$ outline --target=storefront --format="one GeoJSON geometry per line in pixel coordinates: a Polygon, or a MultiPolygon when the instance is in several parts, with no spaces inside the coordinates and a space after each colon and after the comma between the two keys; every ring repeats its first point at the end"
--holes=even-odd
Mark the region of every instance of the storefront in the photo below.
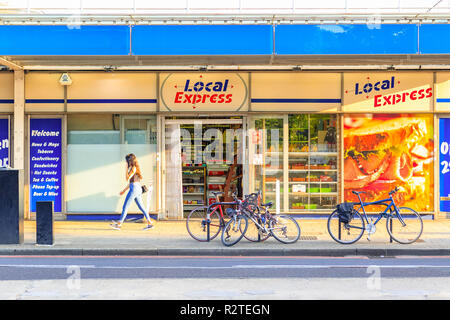
{"type": "MultiPolygon", "coordinates": [[[[213,191],[224,191],[228,200],[233,192],[244,194],[262,189],[265,201],[273,201],[277,211],[306,216],[325,216],[341,201],[355,201],[352,191],[367,191],[367,200],[381,199],[397,185],[403,188],[396,199],[400,205],[409,206],[421,212],[442,216],[449,210],[450,194],[446,181],[449,161],[448,106],[450,102],[450,73],[441,72],[202,72],[70,72],[71,86],[62,86],[59,81],[61,72],[29,72],[25,77],[26,150],[25,159],[27,175],[26,183],[29,217],[33,217],[34,203],[40,199],[55,201],[55,212],[68,219],[113,219],[120,213],[123,200],[118,193],[124,186],[125,154],[136,153],[144,175],[144,183],[155,186],[150,199],[143,199],[152,215],[164,219],[181,219],[192,207],[213,202],[213,191]]],[[[10,90],[0,91],[0,141],[5,141],[6,132],[10,133],[13,108],[13,94],[10,90]]],[[[9,141],[1,144],[0,159],[14,157],[9,141]]],[[[0,73],[0,80],[13,82],[10,73],[0,73]]],[[[132,206],[131,215],[140,216],[137,206],[132,206]]]]}

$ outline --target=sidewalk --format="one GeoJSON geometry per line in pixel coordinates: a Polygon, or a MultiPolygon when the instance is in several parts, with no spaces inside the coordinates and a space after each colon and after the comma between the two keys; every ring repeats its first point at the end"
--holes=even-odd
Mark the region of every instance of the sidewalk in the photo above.
{"type": "Polygon", "coordinates": [[[109,227],[109,221],[54,221],[55,244],[51,246],[36,245],[36,226],[35,221],[25,221],[25,240],[23,245],[0,245],[0,255],[153,255],[166,256],[170,255],[199,256],[203,255],[212,256],[235,255],[255,256],[259,255],[280,256],[349,256],[358,255],[381,256],[414,255],[450,255],[450,220],[424,220],[424,230],[421,238],[415,243],[407,245],[389,242],[389,237],[383,220],[378,224],[376,233],[372,235],[370,243],[365,234],[357,243],[350,245],[342,245],[333,241],[326,231],[326,219],[298,219],[302,230],[301,238],[297,243],[288,245],[282,244],[272,237],[261,243],[252,243],[243,238],[239,243],[232,247],[223,246],[219,237],[208,243],[196,241],[190,237],[186,230],[185,221],[157,221],[155,227],[150,230],[142,230],[145,224],[134,222],[127,222],[123,225],[122,230],[114,230],[109,227]]]}

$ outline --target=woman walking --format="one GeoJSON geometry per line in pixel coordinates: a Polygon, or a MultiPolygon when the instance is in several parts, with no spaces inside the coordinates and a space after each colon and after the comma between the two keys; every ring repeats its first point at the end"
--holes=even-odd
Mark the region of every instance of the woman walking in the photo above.
{"type": "Polygon", "coordinates": [[[125,157],[127,164],[126,179],[128,183],[125,189],[120,192],[120,195],[123,195],[129,188],[129,190],[124,203],[121,216],[119,221],[113,221],[111,227],[115,229],[120,230],[121,227],[126,218],[128,210],[134,199],[138,207],[143,213],[147,221],[147,225],[143,230],[151,229],[153,225],[148,213],[144,208],[141,196],[142,194],[142,187],[140,183],[142,179],[142,175],[140,169],[136,156],[133,154],[129,154],[125,157]]]}

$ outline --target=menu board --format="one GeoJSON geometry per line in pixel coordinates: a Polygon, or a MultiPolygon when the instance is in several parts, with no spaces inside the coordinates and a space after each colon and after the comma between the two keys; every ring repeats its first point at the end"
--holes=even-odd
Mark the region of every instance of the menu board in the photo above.
{"type": "Polygon", "coordinates": [[[9,159],[9,120],[7,119],[0,119],[0,167],[5,167],[10,166],[9,159]]]}
{"type": "Polygon", "coordinates": [[[61,212],[62,197],[61,168],[62,163],[61,159],[62,143],[62,124],[61,119],[30,119],[30,193],[31,211],[36,212],[36,201],[54,201],[54,212],[61,212]]]}
{"type": "Polygon", "coordinates": [[[439,147],[440,153],[439,152],[440,172],[440,211],[446,212],[450,212],[450,118],[439,118],[439,137],[440,143],[439,147]]]}

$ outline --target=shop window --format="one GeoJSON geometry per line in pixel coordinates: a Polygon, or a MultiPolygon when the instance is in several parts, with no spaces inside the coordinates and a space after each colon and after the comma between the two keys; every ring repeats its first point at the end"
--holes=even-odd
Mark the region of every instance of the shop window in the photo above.
{"type": "MultiPolygon", "coordinates": [[[[156,116],[143,116],[104,114],[74,114],[67,117],[68,136],[67,167],[67,193],[66,200],[68,213],[82,212],[87,213],[120,213],[124,199],[119,196],[119,191],[126,186],[125,175],[126,166],[124,158],[126,154],[133,153],[137,156],[143,175],[143,184],[153,183],[155,187],[149,205],[150,211],[156,210],[156,156],[157,152],[156,135],[156,116]]],[[[130,212],[140,212],[134,203],[130,212]]]]}
{"type": "Polygon", "coordinates": [[[276,202],[276,185],[279,184],[279,206],[280,210],[296,213],[330,210],[337,204],[338,188],[337,136],[336,127],[337,119],[335,115],[319,114],[291,114],[273,118],[267,118],[254,119],[254,128],[252,140],[253,146],[253,166],[255,183],[253,189],[262,190],[266,201],[276,202]]]}
{"type": "Polygon", "coordinates": [[[283,143],[284,129],[284,119],[282,118],[270,118],[256,119],[254,123],[254,128],[253,141],[256,148],[254,155],[252,152],[254,168],[255,189],[262,190],[265,202],[273,202],[275,208],[283,209],[283,200],[277,201],[277,184],[281,195],[284,191],[284,187],[283,183],[284,179],[283,143]]]}
{"type": "Polygon", "coordinates": [[[289,211],[298,211],[324,209],[330,210],[337,204],[337,152],[336,129],[336,116],[332,115],[316,115],[300,114],[298,115],[289,115],[288,119],[289,123],[289,150],[288,154],[289,174],[289,211]]]}

